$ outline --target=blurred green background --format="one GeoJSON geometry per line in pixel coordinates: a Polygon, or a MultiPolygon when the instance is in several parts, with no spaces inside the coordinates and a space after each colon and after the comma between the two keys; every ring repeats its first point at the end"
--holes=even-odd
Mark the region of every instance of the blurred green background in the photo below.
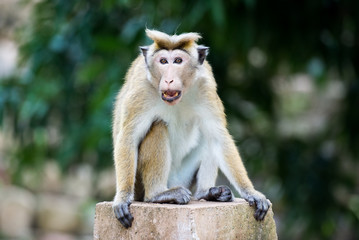
{"type": "MultiPolygon", "coordinates": [[[[200,43],[210,47],[208,59],[212,66],[218,85],[218,92],[225,105],[230,130],[237,142],[249,174],[256,188],[272,200],[279,239],[359,239],[359,13],[359,1],[322,0],[318,1],[202,0],[198,1],[176,0],[172,1],[84,0],[65,1],[57,0],[17,1],[2,0],[0,8],[0,190],[7,193],[14,188],[31,193],[36,211],[28,218],[30,233],[14,237],[24,239],[86,239],[91,239],[91,223],[81,224],[83,230],[43,229],[42,219],[38,212],[43,194],[59,197],[64,195],[78,200],[79,219],[86,222],[93,217],[93,208],[96,201],[112,200],[114,189],[111,131],[112,111],[115,95],[121,87],[126,72],[131,62],[139,53],[139,46],[152,43],[145,36],[144,28],[157,29],[168,33],[199,32],[203,37],[200,43]],[[83,195],[77,192],[87,189],[83,195]]],[[[0,214],[0,239],[12,235],[4,225],[6,216],[0,214]]]]}

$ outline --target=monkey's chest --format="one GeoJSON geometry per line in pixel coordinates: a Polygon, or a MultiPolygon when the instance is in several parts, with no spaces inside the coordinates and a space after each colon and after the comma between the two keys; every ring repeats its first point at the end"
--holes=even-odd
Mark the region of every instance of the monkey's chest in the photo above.
{"type": "Polygon", "coordinates": [[[184,160],[198,145],[200,137],[200,133],[198,125],[194,121],[190,121],[184,124],[173,124],[169,123],[168,127],[170,140],[170,147],[172,159],[172,163],[173,163],[175,167],[179,167],[183,162],[184,160]]]}

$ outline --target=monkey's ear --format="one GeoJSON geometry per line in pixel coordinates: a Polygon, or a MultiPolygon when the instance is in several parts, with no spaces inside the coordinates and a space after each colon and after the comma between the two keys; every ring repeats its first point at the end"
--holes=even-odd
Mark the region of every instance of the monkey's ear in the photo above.
{"type": "Polygon", "coordinates": [[[145,61],[147,65],[147,53],[149,49],[149,46],[141,46],[140,49],[142,53],[145,58],[145,61]]]}
{"type": "Polygon", "coordinates": [[[140,49],[143,55],[146,57],[148,50],[149,50],[149,46],[140,46],[140,49]]]}
{"type": "Polygon", "coordinates": [[[202,45],[197,47],[198,55],[198,60],[201,65],[202,65],[205,59],[208,54],[209,50],[209,47],[203,46],[202,45]]]}

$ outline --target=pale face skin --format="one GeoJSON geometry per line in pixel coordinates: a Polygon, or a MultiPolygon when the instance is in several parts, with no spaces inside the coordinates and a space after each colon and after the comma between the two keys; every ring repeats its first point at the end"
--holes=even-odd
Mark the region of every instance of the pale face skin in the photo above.
{"type": "Polygon", "coordinates": [[[162,99],[166,104],[170,105],[174,105],[181,101],[183,95],[191,84],[191,80],[194,79],[195,69],[195,63],[191,62],[192,58],[186,51],[176,49],[174,50],[161,50],[155,53],[152,60],[152,65],[151,70],[153,84],[158,87],[159,93],[162,99]]]}

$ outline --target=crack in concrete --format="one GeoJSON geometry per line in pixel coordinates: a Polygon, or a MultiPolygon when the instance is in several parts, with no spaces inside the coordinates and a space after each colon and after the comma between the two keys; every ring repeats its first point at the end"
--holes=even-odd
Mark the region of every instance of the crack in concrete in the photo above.
{"type": "Polygon", "coordinates": [[[200,239],[197,234],[196,227],[196,223],[195,223],[193,210],[190,210],[190,214],[189,216],[190,220],[190,224],[192,237],[193,240],[200,240],[200,239]]]}

